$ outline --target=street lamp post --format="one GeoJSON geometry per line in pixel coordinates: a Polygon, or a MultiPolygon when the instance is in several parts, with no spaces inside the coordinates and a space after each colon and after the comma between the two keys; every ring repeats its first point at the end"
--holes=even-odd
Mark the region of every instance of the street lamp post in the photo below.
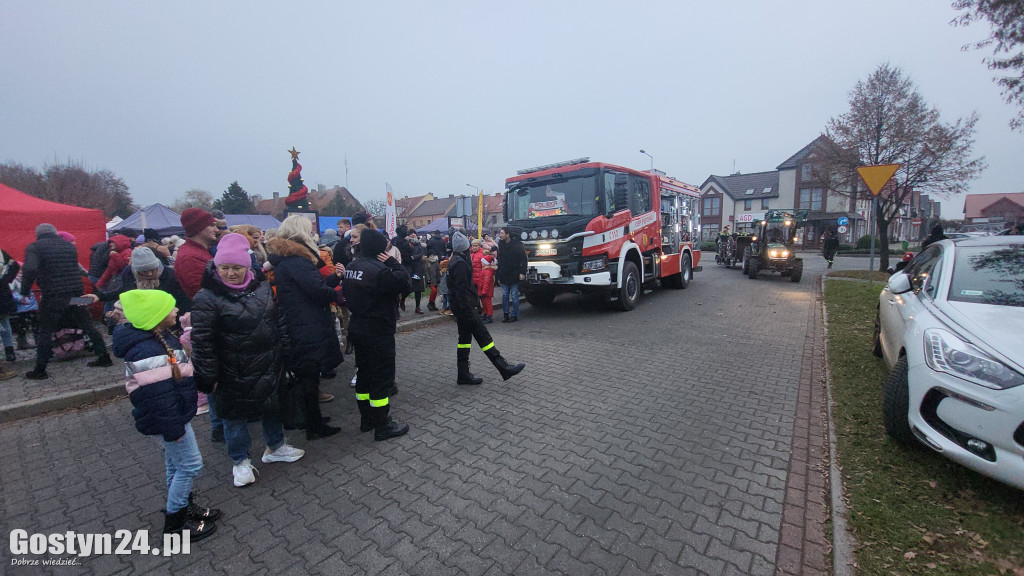
{"type": "Polygon", "coordinates": [[[651,169],[653,172],[653,164],[654,160],[653,156],[645,151],[646,150],[641,149],[639,152],[646,155],[650,157],[651,161],[651,169]]]}

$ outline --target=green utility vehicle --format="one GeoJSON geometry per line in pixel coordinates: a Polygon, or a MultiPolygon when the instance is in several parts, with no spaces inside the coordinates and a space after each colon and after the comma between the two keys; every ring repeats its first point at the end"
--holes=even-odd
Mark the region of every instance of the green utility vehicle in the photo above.
{"type": "Polygon", "coordinates": [[[742,251],[742,270],[751,279],[757,279],[760,273],[766,271],[773,271],[789,277],[792,282],[800,282],[803,270],[803,260],[795,256],[794,246],[796,238],[796,229],[806,218],[806,211],[793,212],[773,209],[767,211],[763,219],[754,223],[754,229],[751,235],[737,238],[736,252],[742,251]]]}

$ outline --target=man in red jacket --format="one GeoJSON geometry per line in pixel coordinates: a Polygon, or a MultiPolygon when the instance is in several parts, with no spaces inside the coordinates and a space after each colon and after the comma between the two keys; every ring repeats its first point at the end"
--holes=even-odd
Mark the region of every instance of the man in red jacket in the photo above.
{"type": "Polygon", "coordinates": [[[175,262],[175,273],[179,283],[188,297],[192,300],[200,289],[200,284],[208,261],[213,258],[210,248],[216,245],[217,237],[217,227],[213,215],[204,210],[196,208],[188,208],[182,212],[180,219],[186,235],[186,240],[179,250],[175,262]]]}
{"type": "MultiPolygon", "coordinates": [[[[188,208],[183,211],[180,217],[181,223],[185,231],[186,241],[178,250],[174,268],[176,277],[181,287],[190,300],[194,299],[200,288],[201,282],[207,263],[214,258],[209,249],[217,244],[218,229],[215,217],[207,211],[196,208],[188,208]]],[[[209,399],[209,412],[211,423],[211,440],[215,442],[224,442],[223,420],[217,416],[212,395],[209,399]]]]}

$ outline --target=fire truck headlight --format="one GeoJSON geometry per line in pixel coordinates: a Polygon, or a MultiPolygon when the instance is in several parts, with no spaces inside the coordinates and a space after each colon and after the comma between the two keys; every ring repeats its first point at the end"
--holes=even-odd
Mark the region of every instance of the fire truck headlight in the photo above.
{"type": "Polygon", "coordinates": [[[548,238],[549,232],[546,230],[542,230],[540,233],[540,237],[545,239],[548,238]]]}
{"type": "Polygon", "coordinates": [[[537,239],[538,235],[537,231],[535,230],[533,231],[531,231],[529,237],[532,239],[537,239]]]}
{"type": "Polygon", "coordinates": [[[555,229],[551,231],[551,237],[553,238],[557,238],[559,235],[559,233],[557,229],[555,229]]]}
{"type": "Polygon", "coordinates": [[[788,257],[789,254],[787,250],[782,250],[780,254],[780,257],[784,258],[788,257]]]}
{"type": "Polygon", "coordinates": [[[525,231],[521,233],[521,239],[525,241],[526,240],[528,239],[528,235],[525,231]]]}
{"type": "Polygon", "coordinates": [[[584,261],[582,267],[582,273],[589,273],[598,271],[602,270],[606,268],[606,262],[603,257],[595,260],[584,261]]]}
{"type": "Polygon", "coordinates": [[[779,257],[779,252],[776,250],[771,250],[769,251],[769,255],[771,258],[775,258],[779,257]]]}
{"type": "Polygon", "coordinates": [[[539,244],[537,248],[545,250],[552,248],[552,245],[549,243],[542,243],[544,244],[539,244]]]}

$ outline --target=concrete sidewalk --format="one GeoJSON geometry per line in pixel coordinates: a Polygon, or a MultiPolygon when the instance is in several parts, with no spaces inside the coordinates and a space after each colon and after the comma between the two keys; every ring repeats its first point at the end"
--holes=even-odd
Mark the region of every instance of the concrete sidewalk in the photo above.
{"type": "MultiPolygon", "coordinates": [[[[90,404],[126,395],[123,364],[115,359],[114,366],[105,368],[90,368],[85,365],[95,357],[86,350],[81,357],[64,361],[51,361],[47,368],[49,378],[45,380],[28,380],[24,374],[34,368],[35,349],[16,351],[17,361],[13,363],[5,362],[5,366],[17,372],[18,376],[0,383],[0,424],[32,417],[51,412],[83,407],[90,404]]],[[[455,322],[452,317],[425,310],[423,315],[416,315],[412,298],[407,301],[407,311],[402,312],[398,325],[398,332],[407,332],[444,322],[455,322]]],[[[500,313],[500,294],[495,304],[500,313]]],[[[105,339],[109,349],[111,340],[107,335],[105,339]]]]}

